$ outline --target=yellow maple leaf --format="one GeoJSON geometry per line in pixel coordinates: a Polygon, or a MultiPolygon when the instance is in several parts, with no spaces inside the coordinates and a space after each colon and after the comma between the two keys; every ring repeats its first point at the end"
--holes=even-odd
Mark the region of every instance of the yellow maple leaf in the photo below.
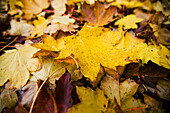
{"type": "Polygon", "coordinates": [[[121,41],[122,40],[126,37],[124,37],[124,32],[122,31],[117,31],[115,32],[103,27],[96,27],[90,28],[86,26],[88,25],[84,25],[84,26],[80,32],[79,31],[79,36],[75,37],[76,36],[71,36],[64,38],[65,42],[64,48],[62,49],[60,54],[58,58],[57,59],[65,58],[73,54],[75,58],[78,58],[78,63],[81,68],[81,71],[84,76],[90,78],[93,82],[95,79],[100,69],[100,64],[104,66],[112,69],[116,69],[116,66],[124,66],[124,65],[129,63],[129,61],[125,60],[128,58],[132,48],[134,49],[133,51],[138,48],[138,43],[143,43],[141,41],[129,36],[128,38],[129,38],[124,45],[123,47],[121,41]],[[130,46],[128,49],[125,47],[130,46]],[[134,41],[129,41],[131,40],[133,40],[134,41]]]}
{"type": "Polygon", "coordinates": [[[96,91],[91,90],[93,89],[81,87],[76,87],[77,91],[77,93],[81,102],[75,105],[73,105],[69,110],[68,108],[68,113],[100,113],[105,111],[107,107],[108,101],[104,95],[103,91],[99,89],[96,89],[96,91]]]}
{"type": "Polygon", "coordinates": [[[55,14],[60,15],[65,13],[66,9],[66,2],[68,1],[64,0],[53,0],[52,2],[51,0],[51,5],[54,9],[56,11],[55,14]]]}
{"type": "Polygon", "coordinates": [[[64,41],[62,37],[61,37],[56,40],[55,39],[55,38],[49,35],[43,35],[42,39],[43,41],[43,43],[39,43],[33,44],[34,47],[46,50],[54,51],[58,51],[62,49],[63,49],[64,45],[64,41]]]}
{"type": "Polygon", "coordinates": [[[29,71],[28,71],[26,66],[27,62],[27,60],[31,58],[34,53],[38,51],[39,50],[31,46],[27,46],[17,49],[5,51],[7,52],[1,56],[0,57],[0,86],[2,86],[8,79],[11,82],[13,87],[15,87],[19,88],[21,86],[25,85],[27,81],[29,78],[29,71]]]}
{"type": "Polygon", "coordinates": [[[137,24],[135,23],[138,23],[142,21],[144,19],[140,18],[137,18],[136,15],[132,14],[130,15],[128,15],[124,17],[123,18],[118,20],[118,21],[115,22],[115,25],[124,26],[124,29],[128,29],[133,28],[133,29],[137,28],[137,24]]]}
{"type": "Polygon", "coordinates": [[[48,20],[48,19],[43,18],[45,17],[37,16],[38,20],[34,20],[33,23],[35,25],[33,29],[31,29],[30,34],[31,32],[31,37],[34,37],[36,34],[38,38],[40,36],[43,35],[44,31],[44,30],[47,26],[49,21],[48,20]]]}

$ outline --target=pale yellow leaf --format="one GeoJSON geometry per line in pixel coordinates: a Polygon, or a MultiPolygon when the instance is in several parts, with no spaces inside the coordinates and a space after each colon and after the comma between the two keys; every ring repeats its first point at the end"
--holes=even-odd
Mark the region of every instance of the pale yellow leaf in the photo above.
{"type": "Polygon", "coordinates": [[[66,9],[66,5],[65,5],[67,1],[65,0],[52,0],[51,2],[51,6],[54,8],[55,12],[56,15],[60,15],[65,13],[66,9]]]}
{"type": "Polygon", "coordinates": [[[27,46],[17,49],[5,51],[7,52],[1,56],[0,57],[0,86],[2,86],[8,79],[11,82],[13,87],[15,87],[19,88],[21,86],[25,85],[27,81],[29,78],[29,71],[28,71],[26,66],[27,62],[32,56],[34,53],[38,51],[39,50],[31,46],[27,46]]]}
{"type": "Polygon", "coordinates": [[[8,31],[10,35],[19,35],[26,36],[30,36],[30,31],[32,27],[33,29],[33,26],[32,25],[25,22],[18,22],[15,20],[11,20],[10,25],[11,23],[11,29],[9,30],[8,31]]]}

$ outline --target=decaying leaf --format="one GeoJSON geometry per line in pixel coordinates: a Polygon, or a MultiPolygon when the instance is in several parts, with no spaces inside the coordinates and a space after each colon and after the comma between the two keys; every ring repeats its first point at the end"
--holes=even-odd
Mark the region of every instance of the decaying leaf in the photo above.
{"type": "Polygon", "coordinates": [[[18,99],[17,95],[14,89],[5,89],[1,92],[0,97],[0,112],[2,112],[3,108],[10,108],[14,107],[17,103],[18,99]]]}
{"type": "Polygon", "coordinates": [[[33,26],[32,25],[25,22],[18,22],[15,20],[11,20],[10,25],[11,23],[11,29],[9,30],[8,31],[10,35],[19,35],[26,36],[30,36],[30,33],[29,33],[32,27],[33,29],[33,26]]]}
{"type": "Polygon", "coordinates": [[[83,4],[82,9],[82,13],[81,11],[82,17],[81,16],[82,20],[84,20],[88,21],[90,25],[97,26],[102,26],[107,24],[113,20],[113,16],[116,12],[116,10],[117,12],[116,7],[111,6],[108,8],[106,8],[104,4],[103,4],[98,1],[96,1],[94,6],[91,6],[86,3],[83,4]]]}
{"type": "Polygon", "coordinates": [[[124,17],[123,18],[118,20],[118,21],[115,22],[115,25],[118,25],[123,27],[124,25],[124,29],[132,29],[130,28],[134,29],[137,28],[137,24],[135,23],[138,23],[142,21],[144,19],[140,18],[137,18],[136,15],[132,14],[130,15],[128,15],[124,17]]]}
{"type": "Polygon", "coordinates": [[[24,16],[25,18],[29,19],[34,15],[32,14],[37,14],[41,12],[42,10],[43,9],[48,8],[50,4],[49,4],[48,0],[21,0],[21,2],[22,2],[24,6],[23,5],[22,11],[23,11],[25,15],[24,16]]]}
{"type": "Polygon", "coordinates": [[[108,101],[104,95],[103,91],[99,89],[96,89],[96,91],[91,90],[93,89],[81,87],[76,87],[78,96],[79,96],[81,102],[77,104],[72,106],[68,111],[68,113],[88,113],[86,112],[91,113],[98,113],[103,112],[105,111],[107,107],[108,101]]]}
{"type": "Polygon", "coordinates": [[[26,66],[27,62],[32,56],[34,53],[38,51],[39,50],[31,46],[27,46],[17,49],[5,51],[7,52],[4,55],[0,56],[0,86],[2,86],[8,79],[11,82],[13,87],[15,87],[19,88],[21,86],[25,85],[27,81],[29,78],[29,71],[28,71],[26,66]]]}
{"type": "Polygon", "coordinates": [[[38,18],[37,16],[38,20],[34,20],[33,22],[34,26],[35,27],[31,29],[30,34],[31,32],[31,37],[34,37],[36,34],[38,38],[40,36],[43,35],[44,31],[44,30],[47,26],[48,22],[49,22],[48,19],[43,18],[45,17],[38,16],[38,18]]]}
{"type": "Polygon", "coordinates": [[[36,72],[33,72],[31,73],[39,79],[44,80],[48,77],[50,82],[53,84],[55,84],[55,80],[58,80],[61,76],[61,75],[65,73],[65,66],[69,65],[65,63],[60,63],[55,60],[54,58],[50,57],[42,57],[42,68],[41,70],[36,72]]]}
{"type": "Polygon", "coordinates": [[[38,58],[32,58],[28,60],[27,63],[27,69],[30,71],[34,71],[32,72],[37,71],[41,69],[41,64],[38,58]]]}

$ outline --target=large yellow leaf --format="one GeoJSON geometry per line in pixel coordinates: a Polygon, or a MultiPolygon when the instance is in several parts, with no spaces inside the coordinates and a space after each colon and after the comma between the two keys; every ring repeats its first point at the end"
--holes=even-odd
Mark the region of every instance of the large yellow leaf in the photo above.
{"type": "Polygon", "coordinates": [[[124,29],[128,29],[133,28],[133,29],[137,28],[137,24],[135,23],[138,23],[142,21],[144,19],[140,18],[137,18],[136,15],[132,14],[130,15],[128,15],[124,17],[123,18],[118,20],[118,21],[115,22],[115,26],[116,25],[124,26],[124,29]]]}
{"type": "Polygon", "coordinates": [[[65,73],[66,67],[68,64],[66,63],[61,63],[57,62],[54,58],[50,57],[42,57],[42,68],[41,70],[36,72],[32,72],[33,75],[42,80],[46,80],[44,79],[49,78],[49,81],[53,84],[55,84],[55,80],[58,80],[62,75],[63,74],[65,73]]]}
{"type": "Polygon", "coordinates": [[[104,95],[103,91],[99,89],[96,89],[96,91],[91,90],[93,89],[81,87],[76,87],[77,91],[77,93],[81,102],[77,104],[72,106],[68,111],[68,113],[100,113],[105,111],[107,107],[108,101],[104,95]]]}
{"type": "Polygon", "coordinates": [[[105,28],[100,27],[96,27],[90,28],[85,25],[79,33],[79,36],[75,37],[76,36],[71,36],[64,38],[65,42],[64,49],[61,50],[61,54],[59,55],[58,59],[63,58],[65,58],[73,54],[75,58],[78,58],[78,64],[80,65],[82,74],[86,77],[90,78],[93,82],[95,79],[100,69],[100,64],[104,66],[112,69],[116,69],[116,66],[124,66],[124,65],[129,63],[129,61],[125,60],[128,58],[132,48],[134,49],[133,51],[138,48],[138,43],[142,43],[141,41],[129,36],[129,41],[126,41],[125,46],[124,46],[119,45],[119,42],[125,38],[124,36],[124,32],[120,31],[115,32],[105,28]],[[132,47],[127,50],[128,45],[132,47]]]}
{"type": "Polygon", "coordinates": [[[31,58],[34,53],[38,51],[39,50],[31,46],[27,46],[17,49],[5,51],[7,52],[1,56],[0,57],[0,86],[2,86],[8,79],[11,82],[13,87],[17,87],[17,88],[26,84],[26,83],[29,78],[29,71],[28,71],[26,66],[27,62],[27,60],[31,58]]]}
{"type": "Polygon", "coordinates": [[[161,45],[160,46],[161,48],[159,52],[158,52],[160,55],[160,65],[161,65],[166,68],[169,69],[170,69],[170,52],[165,46],[161,45]]]}

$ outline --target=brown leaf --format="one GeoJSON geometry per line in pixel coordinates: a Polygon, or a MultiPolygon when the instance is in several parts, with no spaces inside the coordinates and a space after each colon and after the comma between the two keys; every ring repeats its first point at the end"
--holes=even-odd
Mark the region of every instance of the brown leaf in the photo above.
{"type": "Polygon", "coordinates": [[[70,79],[70,73],[65,73],[65,74],[61,76],[61,77],[57,83],[57,85],[55,91],[55,98],[58,108],[58,113],[66,113],[68,109],[72,106],[72,100],[71,95],[73,87],[72,87],[70,79]]]}
{"type": "Polygon", "coordinates": [[[34,58],[38,56],[47,56],[58,57],[59,55],[59,53],[56,53],[52,51],[45,50],[41,50],[37,52],[33,55],[33,59],[34,58]]]}
{"type": "Polygon", "coordinates": [[[107,8],[106,9],[106,5],[103,4],[98,1],[96,2],[95,2],[94,6],[92,6],[86,3],[83,4],[82,9],[82,13],[81,11],[82,16],[81,19],[89,22],[90,25],[98,26],[102,26],[107,24],[111,21],[113,20],[113,16],[117,11],[116,7],[111,6],[107,8]]]}
{"type": "MultiPolygon", "coordinates": [[[[57,113],[57,108],[55,100],[47,85],[47,84],[46,82],[39,93],[34,106],[33,109],[33,111],[31,112],[36,113],[57,113]]],[[[38,86],[40,86],[40,83],[38,83],[38,86]]]]}

